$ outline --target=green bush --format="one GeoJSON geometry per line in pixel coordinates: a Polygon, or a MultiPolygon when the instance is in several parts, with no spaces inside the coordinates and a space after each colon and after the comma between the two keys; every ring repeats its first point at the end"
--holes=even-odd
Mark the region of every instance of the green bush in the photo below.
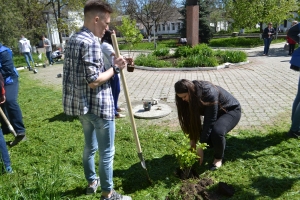
{"type": "Polygon", "coordinates": [[[175,57],[188,57],[186,56],[191,55],[191,50],[193,49],[189,46],[181,46],[177,48],[174,54],[175,57]]]}
{"type": "Polygon", "coordinates": [[[208,57],[201,55],[192,55],[178,62],[177,67],[214,67],[219,65],[219,63],[216,57],[208,57]]]}
{"type": "Polygon", "coordinates": [[[263,43],[261,39],[259,38],[249,38],[237,37],[233,37],[231,38],[224,38],[214,39],[210,41],[209,46],[214,47],[253,47],[263,45],[263,43]]]}
{"type": "Polygon", "coordinates": [[[207,44],[199,44],[195,46],[191,49],[191,54],[194,55],[201,55],[205,56],[210,57],[213,55],[213,51],[209,46],[208,48],[207,44]]]}
{"type": "Polygon", "coordinates": [[[156,50],[152,53],[154,56],[164,56],[169,55],[169,49],[165,48],[160,49],[156,50]]]}
{"type": "Polygon", "coordinates": [[[184,135],[178,144],[178,147],[176,147],[175,152],[175,156],[180,166],[180,168],[183,172],[185,176],[185,178],[188,178],[190,171],[192,167],[197,161],[200,157],[197,154],[197,149],[200,148],[204,150],[206,149],[208,145],[205,143],[201,143],[198,141],[196,145],[196,149],[191,148],[190,144],[190,140],[188,135],[184,135]]]}
{"type": "Polygon", "coordinates": [[[134,62],[135,62],[135,65],[142,66],[154,67],[159,68],[168,67],[172,67],[172,64],[169,62],[161,60],[160,61],[157,57],[150,54],[146,56],[147,55],[141,54],[138,56],[137,56],[134,62]]]}
{"type": "Polygon", "coordinates": [[[245,52],[241,51],[231,51],[225,50],[227,51],[218,50],[214,52],[214,55],[218,58],[220,63],[224,63],[228,62],[233,63],[243,62],[247,60],[247,54],[245,52]]]}

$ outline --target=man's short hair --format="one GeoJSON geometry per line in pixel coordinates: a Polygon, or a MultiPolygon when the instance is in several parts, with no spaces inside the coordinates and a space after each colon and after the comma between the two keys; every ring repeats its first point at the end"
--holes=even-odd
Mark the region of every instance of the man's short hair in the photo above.
{"type": "Polygon", "coordinates": [[[89,12],[95,12],[108,13],[112,13],[113,11],[110,5],[107,3],[101,0],[88,0],[85,5],[84,8],[84,15],[85,15],[89,12]]]}

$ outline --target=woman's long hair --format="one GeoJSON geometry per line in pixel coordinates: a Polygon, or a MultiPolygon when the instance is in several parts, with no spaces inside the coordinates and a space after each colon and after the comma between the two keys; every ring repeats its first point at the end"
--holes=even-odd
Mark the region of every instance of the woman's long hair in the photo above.
{"type": "Polygon", "coordinates": [[[184,79],[182,79],[175,83],[175,100],[177,108],[179,121],[182,131],[186,134],[188,134],[190,139],[195,141],[196,142],[199,140],[202,129],[201,123],[200,112],[203,106],[213,105],[214,104],[218,102],[204,102],[200,99],[202,99],[202,89],[201,82],[195,82],[197,85],[194,84],[194,82],[184,79]],[[179,97],[176,95],[182,93],[188,93],[189,95],[189,102],[184,101],[179,97]]]}
{"type": "Polygon", "coordinates": [[[106,30],[105,33],[101,39],[101,43],[105,42],[110,44],[113,45],[111,37],[112,32],[110,30],[106,30]]]}

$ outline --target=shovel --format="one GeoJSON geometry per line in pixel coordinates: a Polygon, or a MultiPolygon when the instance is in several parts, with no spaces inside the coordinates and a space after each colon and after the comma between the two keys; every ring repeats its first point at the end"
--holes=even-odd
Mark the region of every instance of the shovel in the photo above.
{"type": "MultiPolygon", "coordinates": [[[[151,183],[151,181],[148,174],[144,158],[143,157],[142,151],[136,127],[132,110],[131,102],[129,98],[127,86],[125,76],[123,70],[120,70],[121,77],[122,83],[124,90],[126,100],[128,107],[129,115],[131,123],[132,130],[135,140],[137,150],[139,159],[140,159],[142,167],[146,170],[149,182],[150,181],[151,183]]],[[[113,33],[111,36],[112,41],[115,52],[115,54],[117,58],[120,57],[120,53],[117,41],[116,35],[113,33]]]]}

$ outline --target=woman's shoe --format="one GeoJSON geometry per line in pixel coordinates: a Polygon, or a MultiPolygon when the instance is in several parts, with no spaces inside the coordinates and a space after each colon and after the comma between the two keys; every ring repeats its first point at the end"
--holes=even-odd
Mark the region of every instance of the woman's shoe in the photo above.
{"type": "Polygon", "coordinates": [[[114,116],[116,117],[114,118],[123,118],[127,116],[122,114],[118,114],[114,116]]]}
{"type": "Polygon", "coordinates": [[[118,107],[117,110],[117,112],[121,112],[126,110],[123,108],[118,107]]]}
{"type": "Polygon", "coordinates": [[[290,130],[286,135],[287,137],[292,138],[300,138],[300,132],[298,131],[294,131],[290,130]]]}
{"type": "Polygon", "coordinates": [[[214,171],[218,169],[219,168],[221,167],[218,167],[214,164],[213,163],[209,165],[209,169],[210,171],[214,171]]]}

